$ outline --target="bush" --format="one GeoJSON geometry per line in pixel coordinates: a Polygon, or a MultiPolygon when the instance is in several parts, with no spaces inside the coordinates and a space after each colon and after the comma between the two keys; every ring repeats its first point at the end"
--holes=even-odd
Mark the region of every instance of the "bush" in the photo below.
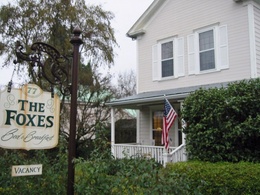
{"type": "Polygon", "coordinates": [[[170,164],[162,171],[164,179],[165,178],[163,186],[170,186],[166,192],[166,193],[170,193],[175,190],[175,185],[182,194],[205,194],[209,195],[213,194],[238,195],[236,194],[245,195],[251,195],[260,194],[260,188],[259,184],[260,180],[260,164],[255,164],[247,162],[234,163],[222,162],[214,163],[204,162],[200,162],[196,161],[194,162],[170,164]],[[181,186],[181,188],[177,186],[181,186]]]}
{"type": "Polygon", "coordinates": [[[76,166],[76,177],[75,192],[78,194],[102,194],[106,195],[115,194],[146,194],[152,191],[156,185],[156,178],[158,178],[158,171],[162,165],[157,164],[154,160],[149,160],[141,158],[136,159],[132,158],[130,159],[94,160],[90,161],[86,161],[78,160],[76,166]]]}
{"type": "Polygon", "coordinates": [[[194,161],[185,162],[172,164],[168,164],[166,168],[163,168],[152,160],[142,159],[125,159],[109,161],[78,161],[76,168],[76,181],[75,190],[76,194],[82,194],[86,195],[91,194],[102,194],[106,195],[129,194],[147,195],[168,194],[198,194],[213,195],[218,194],[233,195],[242,194],[253,195],[260,194],[260,186],[258,185],[260,181],[260,164],[256,164],[245,162],[237,163],[237,164],[225,162],[214,163],[194,161]]]}
{"type": "Polygon", "coordinates": [[[260,162],[260,90],[260,79],[246,80],[229,84],[227,88],[200,89],[195,92],[185,99],[182,114],[188,125],[184,131],[186,138],[187,150],[190,159],[194,159],[214,162],[223,161],[236,162],[243,161],[260,162]]]}
{"type": "Polygon", "coordinates": [[[0,195],[11,195],[46,194],[54,194],[61,195],[66,194],[67,166],[67,154],[61,151],[57,147],[56,149],[46,150],[34,150],[30,151],[16,150],[12,150],[0,149],[1,158],[0,159],[0,195]],[[11,167],[14,165],[31,165],[33,164],[42,164],[42,175],[29,176],[25,176],[11,177],[11,167]]]}

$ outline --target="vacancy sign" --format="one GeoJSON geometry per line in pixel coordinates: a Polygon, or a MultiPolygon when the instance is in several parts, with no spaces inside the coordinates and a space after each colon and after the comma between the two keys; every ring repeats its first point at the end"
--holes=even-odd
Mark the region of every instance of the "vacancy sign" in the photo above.
{"type": "Polygon", "coordinates": [[[27,150],[36,149],[47,149],[55,147],[58,143],[59,127],[60,103],[59,97],[55,94],[53,95],[49,92],[45,92],[38,86],[34,84],[28,84],[19,89],[11,89],[10,93],[6,89],[0,92],[0,147],[11,149],[23,149],[27,150]]]}
{"type": "Polygon", "coordinates": [[[12,174],[13,178],[15,176],[22,176],[37,175],[41,175],[42,173],[42,164],[38,164],[36,165],[22,165],[12,166],[12,174]]]}

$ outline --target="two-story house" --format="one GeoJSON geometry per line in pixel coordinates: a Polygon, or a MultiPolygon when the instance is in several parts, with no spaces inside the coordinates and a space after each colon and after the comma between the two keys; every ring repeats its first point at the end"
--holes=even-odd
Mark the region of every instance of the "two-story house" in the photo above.
{"type": "MultiPolygon", "coordinates": [[[[164,94],[171,103],[180,116],[180,112],[183,100],[193,91],[200,88],[218,87],[234,81],[245,79],[255,78],[260,76],[260,0],[154,0],[153,2],[130,29],[126,35],[137,42],[137,95],[112,101],[108,104],[111,108],[112,128],[111,126],[112,144],[112,151],[116,158],[122,157],[122,152],[132,155],[135,153],[143,153],[162,162],[161,156],[163,149],[160,142],[162,125],[164,94]],[[115,133],[114,128],[114,110],[117,108],[137,109],[137,136],[135,144],[131,144],[119,145],[114,142],[115,133]]],[[[184,136],[181,132],[181,125],[180,120],[176,120],[170,131],[171,149],[171,155],[184,146],[184,136]]],[[[183,160],[180,155],[177,160],[183,160]]]]}

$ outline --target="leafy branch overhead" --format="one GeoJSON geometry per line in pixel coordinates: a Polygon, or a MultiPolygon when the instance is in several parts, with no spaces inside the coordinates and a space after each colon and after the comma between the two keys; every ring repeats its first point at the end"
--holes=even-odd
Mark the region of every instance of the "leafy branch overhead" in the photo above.
{"type": "Polygon", "coordinates": [[[18,0],[16,4],[9,3],[0,7],[0,35],[1,39],[0,44],[0,56],[6,54],[5,65],[9,64],[15,58],[14,51],[16,41],[20,41],[24,45],[26,52],[30,52],[30,47],[34,41],[39,41],[44,42],[49,44],[56,48],[63,55],[71,56],[72,51],[72,47],[69,41],[71,37],[72,31],[77,25],[82,29],[82,38],[84,42],[81,48],[81,58],[90,61],[92,65],[97,66],[107,64],[110,68],[110,64],[113,63],[114,55],[113,49],[117,44],[114,35],[114,31],[109,22],[115,17],[111,12],[103,10],[101,6],[86,5],[84,0],[71,1],[67,0],[57,0],[53,1],[37,0],[18,0]]]}
{"type": "MultiPolygon", "coordinates": [[[[80,47],[80,59],[78,77],[78,95],[76,141],[77,149],[77,156],[85,157],[89,156],[91,148],[93,150],[93,139],[96,138],[98,132],[109,132],[108,128],[110,119],[110,108],[104,105],[110,100],[135,93],[135,79],[133,71],[129,75],[123,75],[119,76],[120,84],[117,88],[112,85],[112,76],[110,73],[102,74],[99,72],[102,68],[106,69],[110,67],[114,60],[114,49],[117,45],[114,34],[114,30],[111,26],[111,21],[115,16],[109,11],[103,10],[101,6],[86,5],[85,0],[78,0],[74,1],[66,0],[17,0],[16,4],[8,4],[0,7],[0,57],[6,57],[5,62],[6,66],[13,65],[12,61],[16,59],[15,50],[15,44],[18,40],[23,47],[23,52],[28,54],[32,53],[31,48],[32,44],[36,42],[43,42],[55,48],[61,55],[66,57],[66,62],[60,65],[68,74],[68,79],[61,79],[61,83],[68,87],[66,81],[70,81],[70,68],[72,57],[73,47],[70,42],[73,30],[77,26],[82,30],[81,36],[83,43],[80,47]]],[[[60,133],[67,142],[69,135],[70,97],[64,95],[55,87],[55,91],[60,94],[61,100],[60,133]]],[[[24,63],[19,63],[18,70],[20,74],[29,75],[31,82],[35,83],[46,91],[50,89],[50,83],[39,77],[39,69],[24,63]]],[[[50,75],[54,63],[56,68],[56,61],[53,62],[48,55],[42,55],[37,53],[43,60],[45,75],[50,75]]],[[[124,116],[124,112],[120,112],[119,117],[124,116]]]]}

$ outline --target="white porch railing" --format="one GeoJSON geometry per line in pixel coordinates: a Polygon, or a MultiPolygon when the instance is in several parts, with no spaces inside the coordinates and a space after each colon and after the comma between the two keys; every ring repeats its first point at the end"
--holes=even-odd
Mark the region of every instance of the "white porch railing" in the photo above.
{"type": "Polygon", "coordinates": [[[164,165],[168,162],[173,162],[186,161],[185,149],[185,145],[184,144],[179,146],[180,147],[170,147],[169,149],[169,153],[166,154],[167,158],[165,156],[164,152],[164,147],[162,146],[153,146],[134,144],[113,144],[112,147],[113,154],[115,158],[119,158],[119,159],[123,158],[127,158],[131,157],[140,156],[148,158],[152,158],[156,160],[155,161],[164,165]]]}
{"type": "Polygon", "coordinates": [[[181,145],[177,147],[177,148],[172,151],[168,153],[165,153],[163,154],[164,160],[163,164],[164,166],[165,167],[167,163],[171,162],[175,163],[176,162],[180,162],[187,161],[187,156],[185,146],[185,144],[181,144],[181,145]]]}

